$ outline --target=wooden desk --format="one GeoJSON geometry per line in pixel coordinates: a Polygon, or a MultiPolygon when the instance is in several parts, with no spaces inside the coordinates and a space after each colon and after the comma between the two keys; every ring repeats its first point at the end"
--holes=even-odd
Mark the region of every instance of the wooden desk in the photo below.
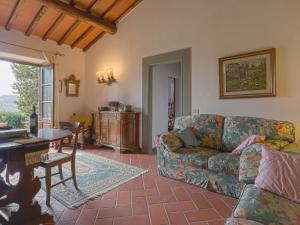
{"type": "MultiPolygon", "coordinates": [[[[49,149],[49,142],[56,141],[62,141],[63,139],[72,135],[71,131],[58,129],[40,129],[37,138],[23,137],[10,139],[0,142],[0,163],[8,165],[6,173],[12,175],[19,171],[19,181],[15,184],[11,185],[5,195],[0,196],[0,224],[21,225],[30,223],[31,225],[33,221],[37,221],[37,224],[47,222],[47,224],[54,224],[52,216],[41,212],[41,206],[34,198],[41,188],[41,183],[39,178],[34,176],[34,168],[39,167],[39,161],[35,162],[31,160],[28,160],[28,156],[36,154],[37,158],[41,152],[47,152],[49,149]],[[20,207],[7,207],[13,203],[17,203],[20,207]]],[[[5,167],[0,167],[0,174],[3,172],[5,167]]]]}

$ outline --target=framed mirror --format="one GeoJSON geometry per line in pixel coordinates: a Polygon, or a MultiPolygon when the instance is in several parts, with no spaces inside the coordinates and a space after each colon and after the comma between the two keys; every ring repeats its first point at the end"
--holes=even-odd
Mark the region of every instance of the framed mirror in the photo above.
{"type": "Polygon", "coordinates": [[[66,96],[71,97],[77,97],[79,96],[79,92],[80,80],[76,80],[76,78],[73,74],[68,77],[69,78],[64,79],[64,80],[66,87],[66,96]]]}

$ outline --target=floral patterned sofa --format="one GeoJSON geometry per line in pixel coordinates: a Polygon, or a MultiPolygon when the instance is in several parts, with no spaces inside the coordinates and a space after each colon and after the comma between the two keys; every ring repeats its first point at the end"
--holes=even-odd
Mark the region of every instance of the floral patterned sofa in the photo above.
{"type": "Polygon", "coordinates": [[[225,117],[221,115],[200,114],[202,115],[178,117],[175,121],[175,129],[183,129],[187,127],[192,127],[193,131],[201,144],[194,148],[185,148],[175,135],[171,133],[159,135],[156,139],[158,171],[160,175],[183,181],[216,192],[232,197],[239,198],[245,184],[253,184],[258,171],[259,164],[261,157],[261,150],[262,144],[254,144],[247,147],[243,151],[241,155],[231,153],[240,143],[252,134],[263,135],[267,138],[265,143],[263,143],[279,150],[290,149],[295,140],[295,132],[294,125],[289,122],[250,117],[236,116],[229,116],[225,117]]]}
{"type": "Polygon", "coordinates": [[[200,146],[193,148],[184,148],[178,139],[174,134],[170,133],[163,134],[156,137],[155,141],[157,148],[158,174],[186,182],[213,191],[232,197],[240,198],[238,203],[231,217],[226,220],[226,225],[251,225],[300,224],[300,205],[282,197],[255,187],[253,184],[258,173],[258,169],[261,157],[261,149],[262,145],[266,145],[277,150],[299,154],[299,149],[295,143],[295,130],[293,124],[289,122],[250,117],[232,116],[226,117],[219,115],[206,115],[188,116],[176,118],[175,123],[175,129],[183,129],[187,127],[192,127],[193,132],[200,141],[200,146]],[[231,153],[240,143],[252,134],[262,135],[267,137],[265,143],[253,144],[245,148],[240,155],[231,153]]]}
{"type": "Polygon", "coordinates": [[[300,205],[292,201],[282,197],[255,187],[253,184],[248,184],[244,189],[239,201],[231,217],[226,220],[226,225],[259,225],[263,224],[266,225],[274,225],[278,224],[283,225],[300,225],[300,205]]]}

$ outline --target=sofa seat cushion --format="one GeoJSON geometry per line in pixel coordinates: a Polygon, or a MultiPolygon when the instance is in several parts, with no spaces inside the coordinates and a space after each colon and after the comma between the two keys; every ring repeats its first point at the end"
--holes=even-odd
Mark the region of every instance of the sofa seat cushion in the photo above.
{"type": "Polygon", "coordinates": [[[255,221],[267,225],[284,224],[286,225],[291,224],[300,224],[300,205],[287,199],[266,191],[262,190],[251,184],[246,186],[244,190],[237,206],[233,213],[233,217],[238,218],[243,218],[249,220],[255,221]]]}
{"type": "Polygon", "coordinates": [[[239,167],[240,155],[236,154],[226,153],[220,153],[222,154],[215,155],[209,158],[208,163],[208,169],[218,172],[228,173],[238,177],[239,173],[239,167]]]}
{"type": "Polygon", "coordinates": [[[245,184],[239,182],[237,178],[233,176],[228,174],[215,172],[210,170],[201,170],[194,167],[195,168],[186,170],[185,177],[185,181],[188,183],[199,186],[208,190],[222,194],[228,196],[235,198],[239,198],[245,184]]]}
{"type": "Polygon", "coordinates": [[[207,169],[207,167],[208,159],[212,156],[220,153],[219,151],[207,148],[199,147],[195,147],[197,148],[180,148],[176,151],[175,152],[165,151],[164,154],[165,159],[167,156],[167,160],[170,160],[174,162],[172,163],[177,163],[185,165],[193,166],[199,168],[207,169]]]}

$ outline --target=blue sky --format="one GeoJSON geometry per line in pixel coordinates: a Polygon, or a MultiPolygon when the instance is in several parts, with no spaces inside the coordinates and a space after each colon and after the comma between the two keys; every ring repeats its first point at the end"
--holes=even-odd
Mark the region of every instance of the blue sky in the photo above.
{"type": "Polygon", "coordinates": [[[10,68],[10,62],[5,61],[1,60],[0,61],[0,96],[3,95],[13,94],[13,91],[11,87],[15,80],[14,76],[10,68]]]}

